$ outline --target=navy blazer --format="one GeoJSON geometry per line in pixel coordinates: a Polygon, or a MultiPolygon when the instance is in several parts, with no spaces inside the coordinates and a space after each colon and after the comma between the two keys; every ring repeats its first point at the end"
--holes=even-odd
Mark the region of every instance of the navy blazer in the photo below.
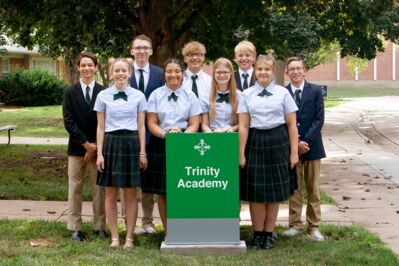
{"type": "MultiPolygon", "coordinates": [[[[309,143],[310,150],[299,158],[302,160],[317,160],[326,157],[322,139],[321,131],[324,124],[324,101],[321,87],[318,85],[312,84],[305,81],[304,87],[302,92],[300,105],[297,114],[297,122],[299,137],[299,139],[309,143]]],[[[294,98],[291,88],[291,83],[286,87],[290,93],[294,98]]]]}
{"type": "MultiPolygon", "coordinates": [[[[243,90],[241,82],[241,77],[239,73],[239,71],[235,72],[234,73],[235,78],[237,89],[239,89],[240,91],[244,91],[243,90]]],[[[256,80],[255,71],[256,70],[254,70],[251,77],[249,87],[253,86],[254,85],[255,85],[256,80]]]]}
{"type": "Polygon", "coordinates": [[[97,119],[97,113],[93,110],[96,99],[99,92],[105,88],[101,84],[95,83],[91,99],[90,106],[86,103],[80,83],[76,83],[65,90],[63,100],[63,111],[64,125],[69,134],[68,149],[68,156],[85,156],[86,151],[82,144],[86,142],[95,143],[96,141],[97,119]]]}
{"type": "MultiPolygon", "coordinates": [[[[144,91],[147,101],[153,91],[159,87],[163,86],[165,83],[162,74],[163,70],[159,67],[151,64],[149,64],[149,78],[147,86],[144,91]]],[[[133,89],[134,88],[138,89],[138,83],[136,80],[134,72],[134,67],[132,70],[132,74],[130,80],[130,85],[133,89]]]]}

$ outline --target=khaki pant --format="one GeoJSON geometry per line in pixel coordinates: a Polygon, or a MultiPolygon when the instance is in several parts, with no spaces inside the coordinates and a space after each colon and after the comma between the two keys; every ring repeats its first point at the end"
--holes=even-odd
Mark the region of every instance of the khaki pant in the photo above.
{"type": "Polygon", "coordinates": [[[83,161],[84,157],[76,156],[68,156],[68,176],[69,180],[68,203],[69,214],[68,215],[68,224],[67,228],[74,231],[81,230],[82,222],[82,216],[83,186],[84,182],[85,172],[88,175],[92,193],[93,209],[93,228],[96,230],[104,230],[106,225],[105,206],[105,195],[104,188],[102,188],[96,184],[97,174],[96,161],[85,162],[83,161]]]}
{"type": "Polygon", "coordinates": [[[309,228],[310,229],[319,227],[321,220],[321,209],[319,184],[320,174],[320,168],[321,160],[310,160],[301,162],[301,161],[297,164],[298,178],[298,190],[290,197],[289,202],[289,227],[303,228],[303,224],[301,220],[302,206],[302,175],[305,182],[308,198],[307,206],[306,211],[306,218],[309,228]]]}

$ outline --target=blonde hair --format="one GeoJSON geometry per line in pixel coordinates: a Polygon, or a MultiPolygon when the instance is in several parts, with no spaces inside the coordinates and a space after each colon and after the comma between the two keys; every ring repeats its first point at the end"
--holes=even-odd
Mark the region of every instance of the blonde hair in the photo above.
{"type": "Polygon", "coordinates": [[[240,42],[239,42],[234,49],[235,55],[239,53],[240,52],[248,52],[255,56],[256,58],[256,48],[252,42],[245,40],[240,42]]]}
{"type": "Polygon", "coordinates": [[[133,66],[133,60],[130,58],[114,58],[112,57],[108,59],[109,69],[109,73],[112,73],[113,69],[114,66],[116,62],[123,62],[127,64],[128,66],[129,71],[130,73],[133,66]]]}
{"type": "Polygon", "coordinates": [[[204,45],[201,43],[196,41],[192,41],[184,45],[183,49],[182,50],[182,55],[185,56],[189,54],[190,53],[199,53],[206,54],[206,50],[204,45]]]}
{"type": "Polygon", "coordinates": [[[217,92],[218,88],[217,83],[215,79],[215,75],[216,69],[220,66],[224,66],[228,68],[231,73],[229,82],[227,86],[229,93],[229,99],[232,111],[230,116],[230,120],[233,124],[237,124],[237,111],[238,101],[236,84],[234,76],[233,66],[231,61],[225,58],[220,58],[215,61],[213,67],[212,80],[210,96],[209,101],[210,99],[210,111],[209,113],[210,121],[214,121],[216,117],[216,110],[215,105],[217,92]]]}

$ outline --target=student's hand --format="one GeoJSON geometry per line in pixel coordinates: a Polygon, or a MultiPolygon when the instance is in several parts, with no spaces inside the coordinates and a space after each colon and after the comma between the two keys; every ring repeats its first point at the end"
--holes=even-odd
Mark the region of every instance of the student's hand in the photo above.
{"type": "Polygon", "coordinates": [[[244,155],[240,155],[239,158],[239,164],[240,168],[244,168],[246,164],[246,159],[244,155]]]}
{"type": "Polygon", "coordinates": [[[167,129],[167,132],[170,133],[181,133],[182,132],[180,128],[176,127],[171,127],[167,129]]]}
{"type": "Polygon", "coordinates": [[[102,172],[102,171],[104,168],[104,159],[103,155],[98,155],[96,163],[98,171],[101,172],[102,172]]]}
{"type": "Polygon", "coordinates": [[[96,153],[97,151],[97,147],[95,143],[90,143],[86,141],[83,145],[87,152],[92,153],[96,153]]]}
{"type": "Polygon", "coordinates": [[[299,159],[298,154],[292,153],[290,155],[290,167],[292,170],[297,163],[298,163],[299,159]]]}
{"type": "Polygon", "coordinates": [[[310,150],[308,143],[304,141],[299,141],[298,146],[298,152],[299,156],[306,153],[310,150]]]}
{"type": "Polygon", "coordinates": [[[140,156],[140,169],[145,170],[146,170],[146,169],[148,165],[148,161],[146,156],[140,156]]]}
{"type": "Polygon", "coordinates": [[[97,153],[93,153],[86,151],[84,158],[84,162],[89,162],[93,160],[94,158],[95,160],[96,154],[97,153]]]}
{"type": "Polygon", "coordinates": [[[221,133],[225,132],[225,129],[223,128],[218,128],[212,131],[216,133],[221,133]]]}

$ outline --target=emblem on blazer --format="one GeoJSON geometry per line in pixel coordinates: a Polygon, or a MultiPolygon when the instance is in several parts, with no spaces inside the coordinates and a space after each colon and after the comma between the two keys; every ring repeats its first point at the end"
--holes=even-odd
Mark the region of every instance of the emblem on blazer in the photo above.
{"type": "Polygon", "coordinates": [[[201,156],[204,156],[206,151],[212,148],[211,147],[211,146],[205,143],[204,139],[201,139],[199,143],[198,144],[194,146],[194,149],[198,150],[201,156]]]}

